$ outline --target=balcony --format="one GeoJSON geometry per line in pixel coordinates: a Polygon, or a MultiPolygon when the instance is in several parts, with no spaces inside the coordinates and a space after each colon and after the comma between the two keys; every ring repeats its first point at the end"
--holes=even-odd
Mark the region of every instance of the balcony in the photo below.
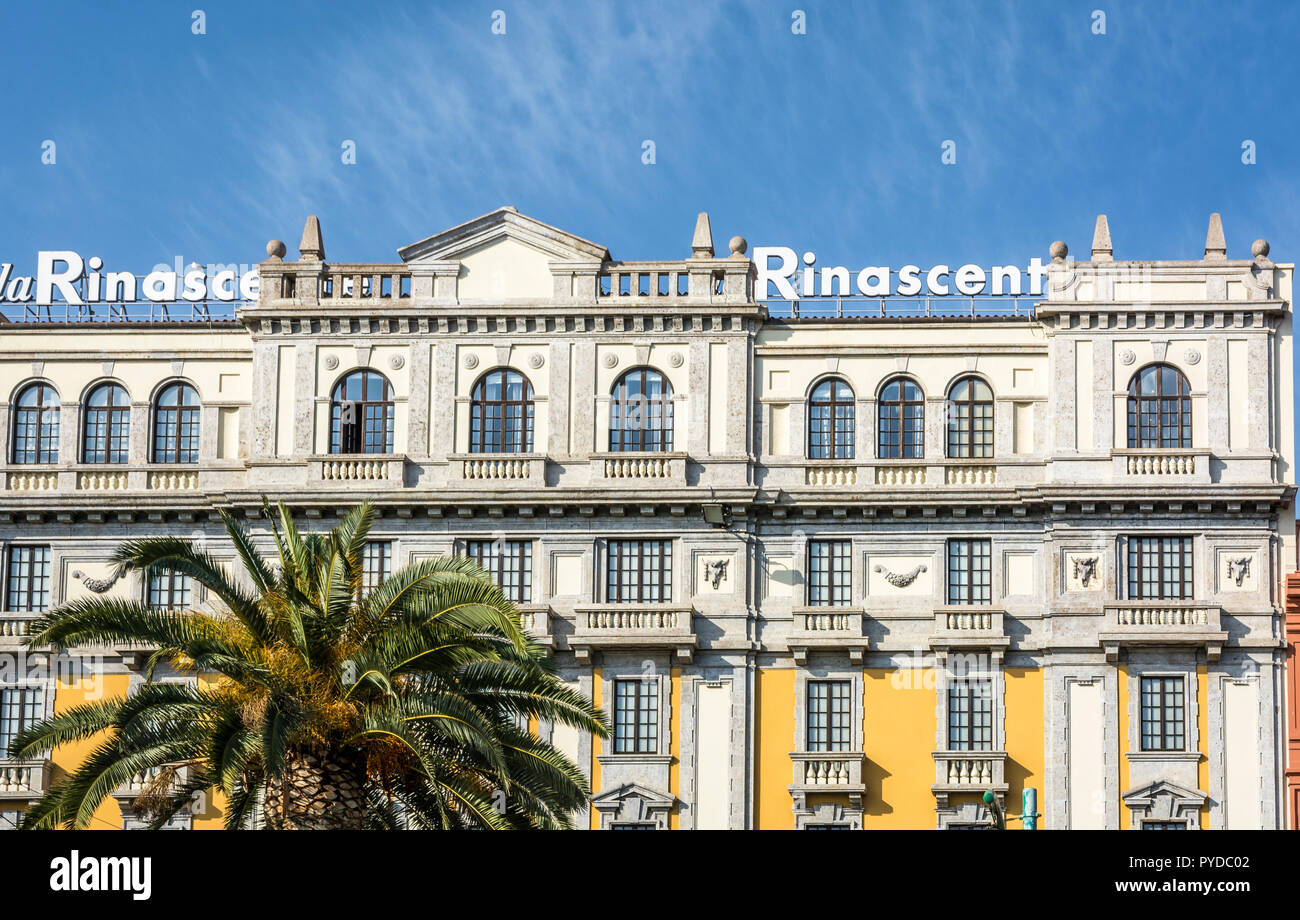
{"type": "Polygon", "coordinates": [[[1006,751],[934,751],[932,755],[936,765],[936,783],[931,787],[940,808],[948,808],[948,797],[952,794],[968,793],[981,794],[986,791],[993,791],[1001,801],[1009,787],[1005,779],[1005,764],[1007,757],[1006,751]]]}
{"type": "Polygon", "coordinates": [[[311,463],[316,482],[325,484],[350,483],[393,485],[400,487],[404,485],[405,457],[401,455],[383,454],[337,454],[313,457],[311,463]]]}
{"type": "Polygon", "coordinates": [[[1156,646],[1160,647],[1181,646],[1204,647],[1209,662],[1217,661],[1229,635],[1221,626],[1221,610],[1220,606],[1190,601],[1145,601],[1135,600],[1104,604],[1104,625],[1097,635],[1109,662],[1117,662],[1122,647],[1156,646]]]}
{"type": "Polygon", "coordinates": [[[1112,451],[1113,479],[1118,482],[1140,482],[1210,483],[1210,452],[1206,449],[1117,449],[1112,451]]]}
{"type": "Polygon", "coordinates": [[[661,604],[618,603],[614,604],[583,605],[575,607],[575,629],[568,642],[580,664],[590,664],[592,650],[651,649],[669,649],[682,661],[690,663],[698,640],[693,631],[693,611],[692,607],[661,604]]]}
{"type": "Polygon", "coordinates": [[[804,467],[804,485],[821,488],[855,488],[859,481],[858,469],[859,465],[856,460],[821,460],[819,461],[809,461],[804,467]]]}
{"type": "Polygon", "coordinates": [[[168,792],[176,792],[189,778],[189,766],[181,766],[177,768],[158,766],[138,772],[111,794],[120,801],[128,803],[146,792],[161,791],[162,781],[158,779],[166,772],[175,771],[166,787],[168,792]]]}
{"type": "Polygon", "coordinates": [[[543,604],[517,604],[521,629],[532,640],[548,648],[554,648],[554,638],[551,627],[551,609],[549,605],[543,604]]]}
{"type": "Polygon", "coordinates": [[[449,471],[451,480],[498,486],[522,486],[545,487],[545,455],[534,453],[509,453],[493,454],[483,453],[479,454],[454,454],[449,457],[449,471]]]}
{"type": "Polygon", "coordinates": [[[949,486],[966,487],[986,487],[995,485],[997,481],[997,466],[990,461],[971,462],[948,460],[944,467],[944,483],[949,486]]]}
{"type": "Polygon", "coordinates": [[[686,456],[685,452],[601,452],[590,455],[592,483],[603,482],[613,485],[686,486],[686,456]]]}
{"type": "Polygon", "coordinates": [[[830,606],[806,606],[794,608],[792,612],[792,625],[788,646],[796,664],[802,665],[806,664],[808,653],[813,650],[846,651],[852,663],[861,664],[864,653],[869,648],[869,640],[864,634],[864,612],[861,608],[830,606]]]}
{"type": "Polygon", "coordinates": [[[0,651],[16,651],[23,648],[25,639],[29,632],[29,624],[43,614],[37,612],[0,612],[0,651]]]}
{"type": "Polygon", "coordinates": [[[59,476],[57,471],[50,468],[16,466],[10,468],[5,475],[5,487],[7,491],[26,492],[43,492],[56,491],[59,487],[59,476]]]}
{"type": "Polygon", "coordinates": [[[49,759],[18,760],[0,759],[0,800],[24,800],[38,798],[48,790],[52,766],[49,759]]]}
{"type": "Polygon", "coordinates": [[[937,649],[946,648],[983,649],[994,650],[1007,647],[1010,642],[1005,630],[1005,612],[1001,609],[986,605],[942,605],[935,609],[934,632],[930,639],[931,648],[937,649]]]}
{"type": "Polygon", "coordinates": [[[813,752],[801,751],[790,753],[793,769],[793,780],[789,790],[802,808],[808,794],[848,794],[852,808],[860,809],[865,788],[862,778],[863,752],[813,752]]]}

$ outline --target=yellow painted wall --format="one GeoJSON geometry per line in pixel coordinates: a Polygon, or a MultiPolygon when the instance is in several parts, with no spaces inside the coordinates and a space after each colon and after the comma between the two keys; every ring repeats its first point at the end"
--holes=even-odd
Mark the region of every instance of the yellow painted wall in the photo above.
{"type": "Polygon", "coordinates": [[[936,773],[932,752],[937,741],[935,673],[932,669],[866,669],[864,673],[864,730],[866,761],[863,770],[866,793],[864,799],[864,829],[929,829],[936,826],[935,803],[931,789],[936,773]]]}
{"type": "Polygon", "coordinates": [[[793,774],[789,754],[794,749],[795,731],[794,693],[795,673],[794,669],[765,669],[757,672],[756,706],[755,773],[756,797],[755,817],[757,829],[794,829],[793,805],[789,789],[793,774]]]}
{"type": "MultiPolygon", "coordinates": [[[[1038,812],[1047,812],[1044,778],[1044,677],[1042,669],[1007,668],[1004,673],[1005,683],[1005,720],[1007,760],[1006,767],[1006,780],[1009,786],[1006,803],[1008,814],[1021,814],[1023,790],[1026,786],[1036,788],[1038,793],[1038,812]]],[[[1049,815],[1040,821],[1039,828],[1051,827],[1049,815]]],[[[1023,826],[1021,822],[1009,822],[1008,828],[1018,829],[1023,826]]]]}
{"type": "MultiPolygon", "coordinates": [[[[107,698],[126,696],[130,678],[127,674],[90,675],[84,679],[69,675],[60,677],[56,687],[53,710],[56,716],[83,704],[100,702],[107,698]]],[[[54,767],[51,783],[59,782],[76,769],[104,740],[103,733],[83,741],[57,747],[53,750],[51,758],[54,767]]],[[[88,829],[122,829],[121,812],[115,799],[108,797],[95,811],[88,829]]]]}

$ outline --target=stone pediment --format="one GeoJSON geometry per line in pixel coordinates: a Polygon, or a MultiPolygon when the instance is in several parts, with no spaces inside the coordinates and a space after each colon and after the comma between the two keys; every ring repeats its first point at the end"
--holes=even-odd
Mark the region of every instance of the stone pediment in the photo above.
{"type": "Polygon", "coordinates": [[[611,258],[606,247],[581,238],[518,212],[514,207],[506,206],[399,249],[397,254],[404,263],[421,263],[435,261],[462,261],[468,257],[496,247],[520,247],[533,251],[549,260],[566,261],[603,262],[611,258]]]}

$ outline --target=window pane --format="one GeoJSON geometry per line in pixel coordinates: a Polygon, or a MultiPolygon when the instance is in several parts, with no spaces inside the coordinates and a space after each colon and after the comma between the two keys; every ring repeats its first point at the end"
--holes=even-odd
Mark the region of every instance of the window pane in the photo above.
{"type": "Polygon", "coordinates": [[[814,680],[807,683],[807,750],[815,752],[836,752],[849,750],[852,742],[851,721],[850,681],[834,680],[814,680]]]}
{"type": "Polygon", "coordinates": [[[652,678],[615,681],[614,738],[614,753],[657,753],[658,707],[658,681],[652,678]]]}
{"type": "Polygon", "coordinates": [[[851,541],[827,540],[816,540],[809,543],[808,552],[808,595],[807,603],[811,606],[848,606],[851,602],[851,541]]]}
{"type": "Polygon", "coordinates": [[[532,542],[527,540],[471,540],[466,542],[466,556],[474,560],[489,573],[508,599],[514,603],[531,603],[532,542]]]}
{"type": "Polygon", "coordinates": [[[991,541],[984,539],[974,540],[952,540],[948,541],[947,603],[952,604],[991,604],[991,541]]]}
{"type": "Polygon", "coordinates": [[[50,585],[50,548],[46,546],[11,546],[9,550],[8,579],[8,610],[18,612],[42,612],[48,610],[50,585]]]}
{"type": "Polygon", "coordinates": [[[671,540],[617,540],[608,542],[606,558],[607,581],[606,602],[670,603],[671,599],[671,540]]]}

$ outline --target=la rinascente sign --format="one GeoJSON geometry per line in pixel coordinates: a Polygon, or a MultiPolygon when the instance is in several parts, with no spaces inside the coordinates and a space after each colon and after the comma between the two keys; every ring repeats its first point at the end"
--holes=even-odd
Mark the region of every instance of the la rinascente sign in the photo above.
{"type": "Polygon", "coordinates": [[[754,259],[757,271],[757,296],[759,300],[774,297],[790,300],[822,296],[913,297],[923,293],[935,296],[974,296],[988,294],[993,296],[1040,295],[1048,269],[1039,258],[1032,259],[1025,271],[1015,266],[994,266],[987,270],[975,264],[964,264],[954,269],[943,263],[924,269],[912,264],[901,266],[896,273],[888,266],[867,266],[855,272],[844,266],[815,268],[816,254],[809,251],[798,257],[794,249],[782,246],[759,246],[754,248],[754,259]],[[799,275],[798,289],[792,279],[797,271],[799,275]],[[1026,273],[1029,281],[1027,286],[1023,284],[1026,273]]]}
{"type": "Polygon", "coordinates": [[[25,303],[47,306],[58,301],[77,306],[87,303],[152,301],[157,303],[252,300],[258,298],[259,276],[255,267],[242,273],[231,267],[221,268],[210,276],[203,266],[193,266],[184,272],[156,269],[141,278],[130,272],[103,272],[103,260],[96,255],[86,259],[71,250],[39,251],[36,276],[14,275],[12,263],[0,263],[0,302],[25,303]]]}

